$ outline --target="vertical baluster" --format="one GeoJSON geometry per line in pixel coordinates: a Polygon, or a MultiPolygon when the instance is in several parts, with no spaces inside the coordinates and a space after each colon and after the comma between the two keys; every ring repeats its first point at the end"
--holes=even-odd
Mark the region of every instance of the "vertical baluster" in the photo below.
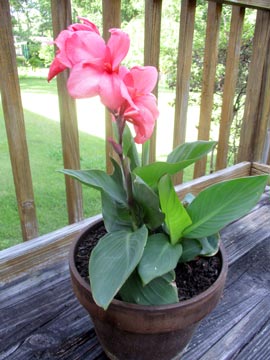
{"type": "MultiPolygon", "coordinates": [[[[195,20],[196,0],[182,0],[181,7],[181,11],[179,33],[178,58],[177,64],[176,93],[175,110],[174,129],[173,148],[185,142],[186,134],[187,112],[188,108],[189,90],[191,69],[193,40],[195,20]]],[[[179,172],[174,178],[175,183],[181,183],[183,178],[183,174],[179,172]]]]}
{"type": "Polygon", "coordinates": [[[9,3],[9,0],[1,0],[0,7],[0,83],[3,109],[6,127],[11,162],[19,213],[23,239],[26,240],[36,237],[38,234],[38,230],[35,207],[30,166],[28,152],[25,130],[24,117],[22,105],[16,61],[16,57],[13,37],[9,3]]]}
{"type": "MultiPolygon", "coordinates": [[[[202,92],[201,97],[200,116],[198,132],[198,140],[209,140],[210,127],[213,104],[215,81],[216,68],[218,51],[219,30],[220,24],[222,5],[209,1],[208,6],[208,13],[206,34],[205,47],[205,51],[203,69],[202,92]]],[[[194,179],[205,174],[206,166],[206,157],[196,163],[194,170],[194,179]]]]}
{"type": "MultiPolygon", "coordinates": [[[[70,97],[66,87],[68,76],[68,69],[57,75],[57,84],[59,103],[61,130],[64,167],[68,169],[80,169],[80,160],[79,141],[77,119],[76,105],[75,100],[70,97]]],[[[83,218],[82,195],[81,184],[68,176],[65,176],[66,190],[66,195],[68,214],[69,223],[77,222],[83,218]]],[[[56,38],[61,31],[67,28],[72,22],[71,15],[71,7],[70,0],[51,0],[51,8],[53,27],[54,38],[56,38]]]]}
{"type": "Polygon", "coordinates": [[[241,45],[241,39],[245,10],[245,8],[237,6],[232,6],[232,14],[230,32],[229,40],[226,63],[226,69],[224,86],[222,107],[220,124],[217,156],[216,163],[216,169],[219,170],[227,166],[227,159],[229,144],[230,129],[233,118],[233,113],[234,97],[236,86],[239,64],[241,45]]]}
{"type": "MultiPolygon", "coordinates": [[[[162,4],[162,0],[147,0],[145,3],[145,24],[144,57],[144,64],[154,66],[159,69],[160,40],[161,22],[162,4]]],[[[156,127],[150,140],[149,157],[149,162],[154,162],[156,157],[156,127]]],[[[149,143],[147,142],[143,147],[143,157],[147,157],[149,143]]],[[[158,97],[158,84],[153,92],[158,97]]]]}

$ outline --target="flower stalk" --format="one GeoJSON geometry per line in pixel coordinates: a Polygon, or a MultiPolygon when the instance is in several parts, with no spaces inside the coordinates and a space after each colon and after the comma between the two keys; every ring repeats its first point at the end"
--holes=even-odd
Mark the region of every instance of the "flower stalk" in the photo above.
{"type": "Polygon", "coordinates": [[[140,224],[138,224],[138,218],[136,214],[136,209],[133,192],[132,179],[130,164],[129,158],[124,155],[123,150],[123,134],[126,124],[125,119],[120,114],[115,118],[117,126],[118,143],[111,141],[113,143],[113,147],[119,158],[123,176],[124,178],[124,188],[126,189],[127,197],[127,201],[130,212],[132,219],[132,226],[134,231],[138,228],[140,224]]]}

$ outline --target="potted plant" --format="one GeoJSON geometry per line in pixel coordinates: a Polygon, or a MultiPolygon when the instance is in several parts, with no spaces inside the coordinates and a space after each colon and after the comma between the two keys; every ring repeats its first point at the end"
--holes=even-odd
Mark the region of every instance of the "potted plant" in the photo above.
{"type": "MultiPolygon", "coordinates": [[[[157,81],[157,70],[152,66],[127,68],[120,64],[128,52],[130,41],[128,35],[119,29],[110,29],[111,37],[106,45],[95,24],[81,17],[81,23],[71,25],[59,34],[55,42],[59,49],[49,71],[49,80],[65,69],[71,69],[67,85],[70,95],[75,98],[98,96],[111,114],[116,137],[109,139],[118,160],[111,159],[115,170],[110,175],[100,170],[63,170],[62,172],[100,191],[102,203],[102,219],[85,231],[73,245],[70,258],[70,269],[74,290],[79,300],[89,312],[93,320],[97,334],[106,353],[112,359],[179,359],[200,320],[215,307],[222,293],[227,271],[227,262],[223,247],[220,241],[219,232],[225,225],[246,214],[258,201],[268,180],[268,175],[240,178],[218,183],[207,188],[194,197],[191,193],[180,201],[175,191],[171,177],[213,150],[215,142],[198,141],[184,144],[174,149],[165,161],[141,165],[136,145],[145,143],[152,134],[158,114],[155,96],[151,93],[157,81]],[[214,276],[204,289],[181,299],[181,276],[187,272],[193,272],[200,262],[208,266],[213,258],[214,276]],[[81,246],[85,252],[85,240],[90,243],[88,251],[90,283],[86,281],[79,272],[77,256],[81,246]],[[133,133],[126,124],[133,124],[133,133]]],[[[196,274],[203,273],[199,269],[196,274]]]]}

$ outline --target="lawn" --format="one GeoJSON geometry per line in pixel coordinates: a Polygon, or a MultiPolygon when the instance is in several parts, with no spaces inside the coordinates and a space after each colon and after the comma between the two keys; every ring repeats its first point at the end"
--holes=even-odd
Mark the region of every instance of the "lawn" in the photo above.
{"type": "MultiPolygon", "coordinates": [[[[22,76],[20,81],[30,159],[39,229],[39,234],[44,234],[61,227],[67,225],[67,216],[65,198],[64,178],[57,170],[63,168],[61,149],[61,142],[56,82],[52,81],[49,85],[45,78],[22,76]]],[[[80,133],[81,168],[96,168],[105,169],[104,150],[105,146],[104,133],[104,109],[97,99],[85,99],[77,102],[78,122],[80,133]]],[[[0,249],[22,242],[11,168],[8,151],[2,108],[0,106],[0,164],[1,168],[0,181],[0,249]]],[[[173,93],[164,90],[159,97],[160,117],[158,121],[157,144],[157,155],[162,160],[170,151],[172,146],[173,124],[174,112],[173,107],[169,105],[173,100],[173,93]]],[[[86,217],[100,212],[100,197],[97,191],[83,187],[85,216],[86,217]]],[[[198,120],[198,107],[191,107],[187,131],[189,141],[195,140],[197,135],[196,124],[198,120]]],[[[186,175],[190,179],[191,171],[186,175]]]]}
{"type": "MultiPolygon", "coordinates": [[[[64,179],[64,176],[56,171],[63,168],[62,159],[60,128],[57,118],[58,114],[55,84],[48,85],[44,79],[28,79],[24,78],[21,81],[27,137],[30,159],[39,229],[41,235],[67,225],[67,219],[64,179]]],[[[2,109],[0,106],[0,164],[1,168],[0,181],[0,249],[22,242],[15,194],[6,138],[2,109]]],[[[82,168],[105,168],[104,153],[104,139],[80,131],[80,155],[82,168]]],[[[95,190],[84,187],[84,200],[85,216],[93,215],[100,212],[99,193],[95,190]]]]}

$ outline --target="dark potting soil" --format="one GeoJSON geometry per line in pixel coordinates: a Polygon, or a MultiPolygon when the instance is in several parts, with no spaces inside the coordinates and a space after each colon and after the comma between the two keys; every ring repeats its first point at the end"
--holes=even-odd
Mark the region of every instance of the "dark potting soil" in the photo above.
{"type": "MultiPolygon", "coordinates": [[[[176,283],[178,290],[178,296],[180,301],[189,299],[196,295],[197,295],[209,288],[216,280],[221,270],[221,258],[217,255],[212,257],[200,257],[197,259],[187,263],[179,264],[175,270],[176,274],[176,283]]],[[[85,280],[87,282],[89,282],[88,265],[90,253],[97,243],[100,238],[106,234],[106,231],[102,223],[92,230],[87,232],[80,243],[78,247],[75,261],[77,269],[80,274],[85,280]]]]}

